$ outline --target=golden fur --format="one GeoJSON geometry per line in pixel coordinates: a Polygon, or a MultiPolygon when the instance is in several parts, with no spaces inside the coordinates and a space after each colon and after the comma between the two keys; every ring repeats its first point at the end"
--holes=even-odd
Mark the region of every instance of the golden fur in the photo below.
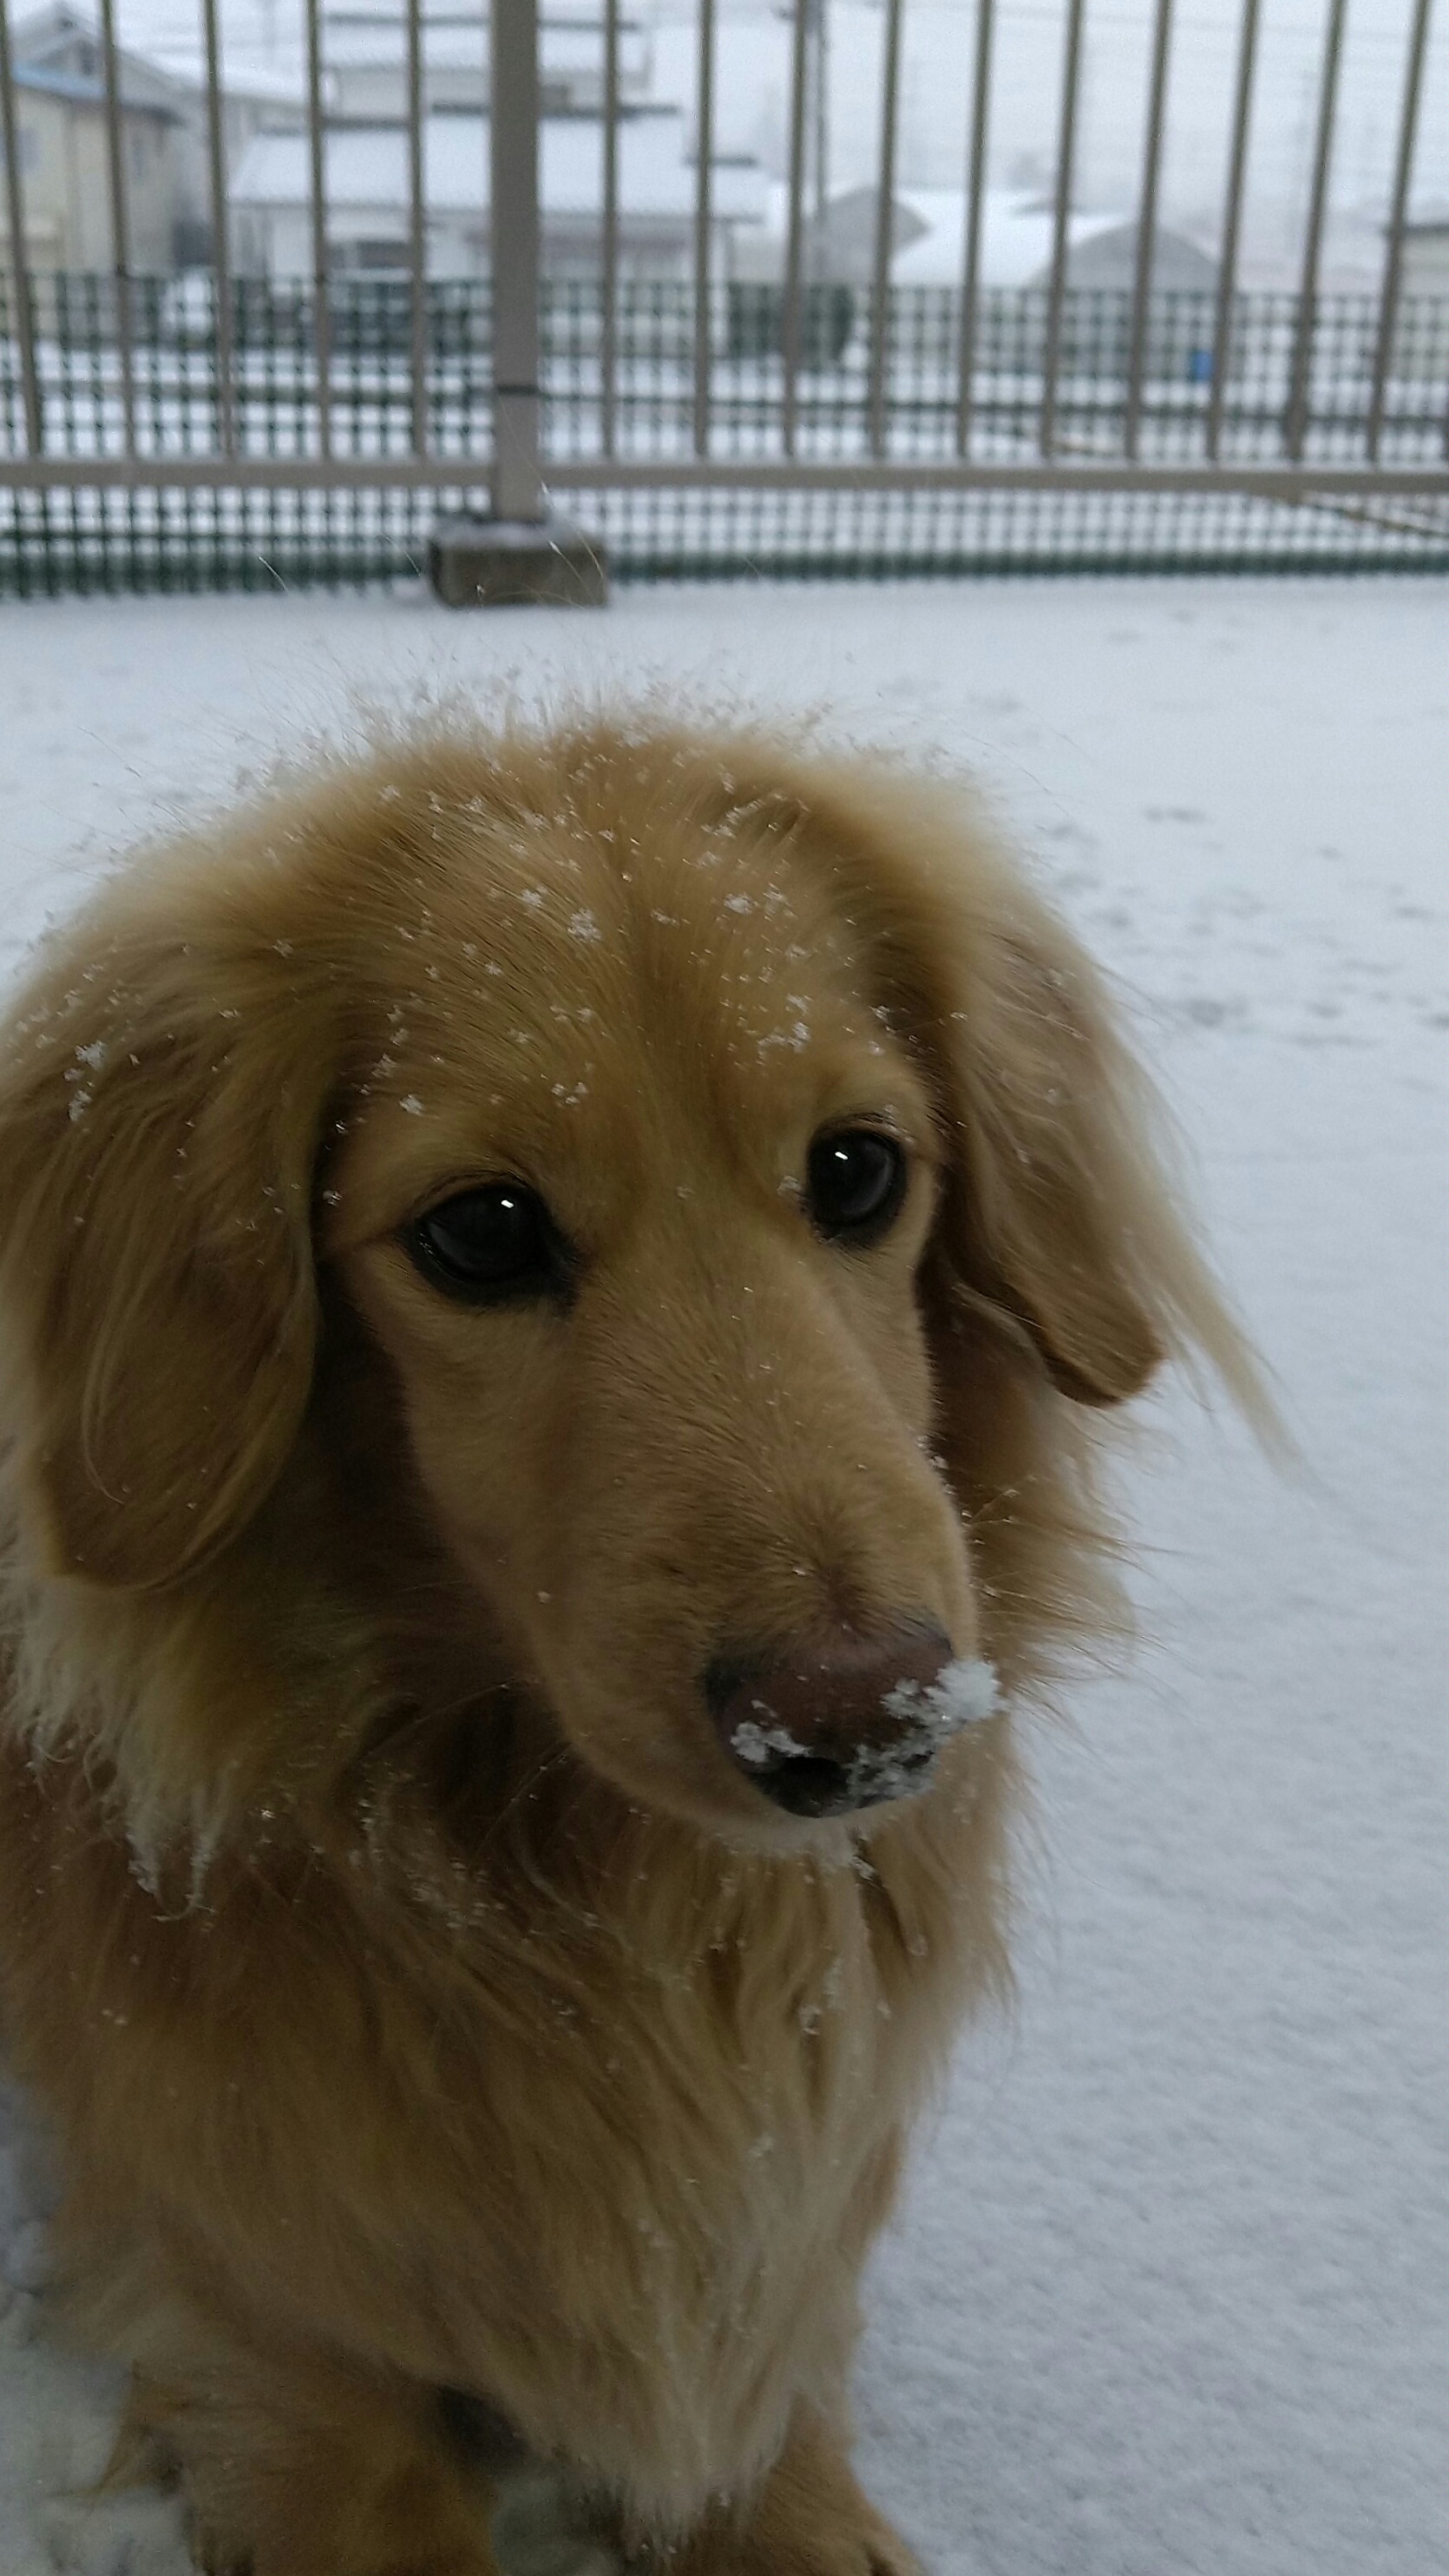
{"type": "Polygon", "coordinates": [[[57,939],[10,1022],[0,1074],[7,1721],[0,1737],[0,1966],[8,2050],[55,2120],[67,2180],[57,2243],[78,2330],[133,2367],[126,2459],[184,2479],[203,2563],[268,2576],[493,2576],[492,2514],[522,2458],[553,2464],[576,2511],[620,2550],[700,2576],[898,2576],[913,2563],[854,2485],[844,2405],[860,2262],[890,2203],[904,2134],[964,2009],[1004,1983],[1013,1706],[1115,1614],[1096,1425],[1170,1354],[1201,1353],[1251,1402],[1251,1369],[1175,1211],[1097,978],[958,789],[757,737],[678,733],[652,722],[440,734],[334,768],[132,866],[57,939]],[[956,1739],[927,1793],[832,1823],[781,1815],[729,1763],[704,1714],[698,1675],[723,1645],[870,1631],[906,1611],[997,1666],[1006,1706],[956,1739]],[[572,1311],[459,1309],[417,1276],[396,1229],[449,1190],[501,1171],[540,1188],[588,1257],[572,1311]],[[797,1205],[803,1154],[824,1122],[885,1118],[913,1159],[901,1220],[869,1254],[817,1240],[797,1205]]]}

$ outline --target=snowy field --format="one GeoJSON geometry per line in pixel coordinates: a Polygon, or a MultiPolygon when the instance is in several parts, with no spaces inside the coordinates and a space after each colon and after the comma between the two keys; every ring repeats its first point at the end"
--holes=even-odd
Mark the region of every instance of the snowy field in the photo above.
{"type": "MultiPolygon", "coordinates": [[[[1015,2023],[967,2036],[872,2283],[858,2397],[867,2477],[938,2576],[1425,2576],[1442,2561],[1444,1617],[1446,631],[1442,585],[1366,580],[1352,585],[1180,582],[626,594],[606,616],[524,611],[458,619],[417,597],[37,604],[0,611],[0,966],[122,840],[205,801],[300,737],[430,687],[496,693],[674,683],[942,748],[975,763],[1077,924],[1120,978],[1194,1148],[1217,1256],[1279,1381],[1306,1466],[1285,1482],[1235,1428],[1169,1391],[1132,1473],[1145,1645],[1129,1680],[1083,1684],[1075,1734],[1037,1732],[1040,1827],[1015,2023]]],[[[43,2236],[25,2178],[17,2108],[0,2143],[0,2575],[181,2576],[171,2510],[65,2499],[103,2455],[110,2383],[43,2344],[43,2236]]]]}

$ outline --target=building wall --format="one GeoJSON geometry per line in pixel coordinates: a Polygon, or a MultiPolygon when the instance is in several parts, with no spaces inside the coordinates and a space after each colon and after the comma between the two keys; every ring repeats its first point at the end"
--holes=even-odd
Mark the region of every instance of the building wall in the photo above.
{"type": "MultiPolygon", "coordinates": [[[[311,277],[313,260],[310,214],[306,205],[242,205],[233,210],[238,267],[281,284],[311,277]]],[[[401,210],[394,204],[334,206],[328,210],[329,257],[333,267],[406,265],[406,230],[401,210]],[[358,261],[358,245],[385,245],[397,256],[358,261]]],[[[626,213],[620,226],[619,275],[643,278],[685,277],[692,272],[693,234],[689,222],[672,216],[630,219],[626,213]]],[[[476,212],[437,210],[429,217],[425,265],[430,278],[481,276],[488,271],[487,225],[476,212]]],[[[581,215],[554,218],[544,225],[540,262],[546,276],[598,279],[602,260],[599,223],[581,215]]],[[[716,227],[716,259],[722,262],[726,244],[725,228],[716,227]]]]}
{"type": "MultiPolygon", "coordinates": [[[[65,121],[58,102],[51,97],[17,88],[15,99],[19,166],[24,200],[27,264],[50,269],[62,264],[60,249],[66,238],[68,205],[65,121]]],[[[8,205],[0,192],[0,259],[13,266],[8,224],[8,205]]]]}
{"type": "MultiPolygon", "coordinates": [[[[26,248],[29,265],[40,269],[99,270],[113,265],[105,115],[101,106],[17,84],[16,101],[20,168],[25,205],[26,248]]],[[[164,272],[170,269],[173,183],[173,128],[163,117],[127,109],[121,118],[130,236],[130,260],[133,270],[164,272]]],[[[0,244],[9,258],[8,229],[0,212],[0,244]]]]}

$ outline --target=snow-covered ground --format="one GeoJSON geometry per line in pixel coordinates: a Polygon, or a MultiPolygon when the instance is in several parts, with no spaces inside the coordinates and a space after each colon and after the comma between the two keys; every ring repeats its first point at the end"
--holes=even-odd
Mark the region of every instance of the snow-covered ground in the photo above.
{"type": "MultiPolygon", "coordinates": [[[[865,2470],[936,2576],[1419,2576],[1442,2559],[1444,1470],[1446,591],[1437,582],[1149,584],[626,593],[605,616],[527,611],[453,618],[418,597],[28,605],[0,611],[0,968],[118,842],[262,767],[276,745],[430,686],[497,694],[645,682],[799,708],[974,760],[1086,935],[1131,989],[1147,1044],[1192,1139],[1219,1259],[1274,1369],[1307,1464],[1296,1482],[1274,1477],[1237,1429],[1168,1394],[1133,1477],[1146,1648],[1130,1680],[1084,1684],[1075,1734],[1038,1734],[1041,1835],[1015,2024],[968,2036],[873,2280],[859,2391],[865,2470]]],[[[55,2500],[103,2451],[109,2383],[34,2341],[44,2242],[0,2117],[0,2510],[0,2575],[180,2576],[170,2510],[55,2500]]]]}

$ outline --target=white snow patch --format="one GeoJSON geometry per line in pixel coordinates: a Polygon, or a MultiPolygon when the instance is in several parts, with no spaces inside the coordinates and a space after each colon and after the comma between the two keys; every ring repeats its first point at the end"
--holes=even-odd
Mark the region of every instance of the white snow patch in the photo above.
{"type": "MultiPolygon", "coordinates": [[[[766,1767],[775,1754],[790,1756],[807,1754],[808,1749],[785,1728],[777,1724],[762,1725],[753,1719],[745,1719],[731,1732],[731,1745],[743,1761],[753,1767],[766,1767]]],[[[755,1701],[751,1704],[768,1715],[772,1715],[764,1701],[755,1701]]]]}
{"type": "Polygon", "coordinates": [[[999,1683],[993,1666],[982,1658],[956,1659],[944,1667],[934,1683],[924,1686],[917,1680],[906,1679],[884,1695],[882,1706],[895,1717],[917,1720],[923,1729],[942,1740],[969,1725],[982,1722],[996,1713],[1000,1704],[999,1683]]]}

